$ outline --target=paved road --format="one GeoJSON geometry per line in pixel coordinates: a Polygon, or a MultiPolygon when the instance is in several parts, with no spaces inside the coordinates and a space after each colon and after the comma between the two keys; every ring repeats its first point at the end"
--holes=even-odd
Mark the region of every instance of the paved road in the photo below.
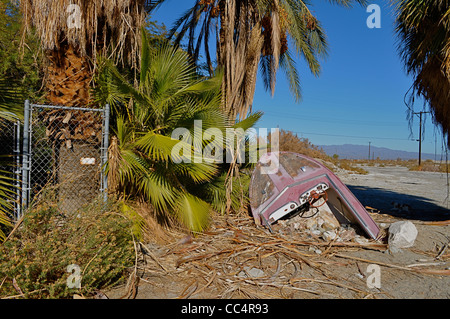
{"type": "Polygon", "coordinates": [[[349,188],[361,202],[364,206],[370,206],[378,209],[385,213],[390,213],[395,216],[412,218],[420,220],[446,220],[450,219],[450,210],[449,191],[447,175],[445,173],[423,172],[410,171],[404,167],[391,166],[385,167],[361,166],[370,173],[367,175],[345,174],[337,174],[341,179],[349,188]],[[394,203],[408,207],[402,210],[396,208],[394,203]],[[409,212],[404,210],[409,208],[409,212]]]}

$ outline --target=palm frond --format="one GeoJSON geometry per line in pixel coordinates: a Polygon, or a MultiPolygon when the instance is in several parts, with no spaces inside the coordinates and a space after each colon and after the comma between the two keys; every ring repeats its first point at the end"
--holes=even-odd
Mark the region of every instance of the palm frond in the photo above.
{"type": "Polygon", "coordinates": [[[233,127],[234,128],[241,128],[245,130],[246,130],[255,126],[258,121],[262,118],[263,114],[263,112],[259,111],[249,115],[247,118],[236,123],[233,127]]]}
{"type": "Polygon", "coordinates": [[[140,33],[147,14],[159,6],[164,1],[134,0],[123,1],[101,0],[93,0],[89,1],[79,0],[61,0],[57,1],[37,0],[22,0],[20,4],[24,19],[25,30],[29,31],[34,28],[39,36],[42,47],[47,51],[58,50],[64,42],[79,49],[83,56],[89,56],[90,52],[94,53],[91,57],[95,60],[95,52],[99,52],[103,55],[114,51],[116,61],[120,60],[136,67],[139,61],[135,61],[136,54],[140,52],[141,38],[140,33]],[[81,18],[75,28],[68,21],[68,16],[74,12],[67,12],[70,5],[77,5],[80,11],[81,18]]]}
{"type": "Polygon", "coordinates": [[[296,103],[300,101],[302,96],[301,91],[300,79],[299,76],[295,61],[291,56],[289,50],[282,55],[280,63],[281,68],[285,71],[286,76],[289,82],[289,86],[291,93],[296,101],[296,103]]]}
{"type": "Polygon", "coordinates": [[[176,165],[171,165],[170,167],[176,175],[181,177],[185,176],[195,184],[208,183],[212,181],[217,174],[218,174],[219,170],[218,166],[210,163],[208,163],[203,160],[201,162],[195,163],[185,163],[183,162],[176,165]]]}
{"type": "Polygon", "coordinates": [[[165,161],[163,162],[172,161],[177,161],[180,159],[177,158],[178,154],[172,152],[173,149],[177,144],[184,143],[183,141],[176,140],[166,136],[152,132],[149,132],[143,136],[136,141],[135,145],[144,152],[145,152],[148,157],[156,161],[165,161]]]}
{"type": "MultiPolygon", "coordinates": [[[[420,95],[424,98],[430,109],[434,121],[442,127],[443,134],[447,139],[447,146],[450,146],[450,29],[449,8],[450,4],[449,0],[429,1],[398,0],[393,1],[397,13],[396,22],[396,31],[398,39],[398,48],[399,54],[405,66],[406,72],[414,77],[413,89],[410,96],[420,95]]],[[[411,102],[408,106],[410,111],[409,118],[414,110],[414,106],[411,102]]]]}
{"type": "Polygon", "coordinates": [[[188,54],[176,47],[164,44],[155,48],[149,48],[147,36],[142,36],[141,72],[137,86],[126,79],[112,63],[105,63],[104,69],[108,75],[103,78],[105,83],[99,82],[99,86],[107,86],[98,90],[118,102],[119,106],[115,121],[115,131],[116,136],[112,145],[114,149],[107,165],[107,172],[113,181],[114,189],[130,197],[147,201],[155,210],[157,214],[175,214],[191,230],[198,231],[204,228],[207,223],[210,207],[195,190],[213,180],[220,173],[218,164],[203,161],[202,154],[196,154],[192,141],[201,140],[200,149],[207,142],[202,140],[203,133],[209,128],[215,128],[222,132],[228,125],[226,118],[220,111],[221,102],[220,73],[212,78],[205,78],[197,74],[188,54]],[[179,140],[170,136],[178,128],[184,128],[188,133],[188,140],[179,140]],[[190,155],[191,161],[186,163],[184,155],[190,155]],[[202,127],[198,128],[195,121],[202,121],[202,127]],[[184,154],[176,153],[182,149],[184,154]]]}
{"type": "MultiPolygon", "coordinates": [[[[135,189],[142,195],[144,199],[149,201],[158,212],[169,212],[174,209],[174,206],[176,202],[176,197],[177,189],[172,186],[169,179],[162,172],[155,170],[156,171],[138,172],[142,175],[134,175],[135,182],[135,189]]],[[[127,180],[130,182],[134,180],[127,180]]]]}
{"type": "Polygon", "coordinates": [[[14,205],[13,207],[14,183],[15,179],[9,177],[7,176],[11,173],[6,171],[0,170],[0,243],[6,239],[6,235],[3,230],[3,226],[8,227],[12,227],[11,212],[13,211],[14,205]]]}
{"type": "Polygon", "coordinates": [[[0,77],[0,119],[2,118],[8,120],[16,119],[23,117],[23,108],[24,98],[25,94],[18,84],[13,80],[8,79],[0,77]]]}
{"type": "Polygon", "coordinates": [[[199,232],[203,231],[209,222],[209,218],[211,210],[211,207],[208,203],[193,195],[185,192],[183,192],[177,197],[175,211],[178,217],[183,223],[188,228],[195,232],[199,232]]]}

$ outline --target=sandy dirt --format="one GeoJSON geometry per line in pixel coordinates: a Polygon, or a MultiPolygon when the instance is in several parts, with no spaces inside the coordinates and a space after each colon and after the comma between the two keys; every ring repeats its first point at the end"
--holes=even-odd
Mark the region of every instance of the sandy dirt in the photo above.
{"type": "Polygon", "coordinates": [[[264,228],[256,227],[250,216],[217,216],[208,231],[194,238],[181,233],[174,233],[162,240],[144,244],[139,251],[137,267],[130,270],[131,274],[127,284],[105,292],[109,298],[195,298],[221,299],[242,298],[378,298],[382,299],[433,298],[450,298],[450,224],[443,222],[450,220],[447,197],[447,175],[438,173],[412,172],[402,167],[365,167],[369,175],[357,175],[341,172],[337,174],[364,205],[374,209],[370,216],[383,228],[388,228],[391,223],[401,220],[411,220],[419,232],[413,247],[394,253],[389,250],[386,240],[367,240],[363,235],[341,241],[328,242],[306,231],[300,231],[281,225],[275,225],[273,234],[264,228]]]}

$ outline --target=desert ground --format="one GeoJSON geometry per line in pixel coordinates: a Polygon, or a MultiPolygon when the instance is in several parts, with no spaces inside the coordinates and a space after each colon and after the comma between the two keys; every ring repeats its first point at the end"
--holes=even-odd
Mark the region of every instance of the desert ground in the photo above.
{"type": "Polygon", "coordinates": [[[117,288],[104,292],[108,298],[167,299],[180,298],[205,299],[260,298],[313,299],[351,299],[374,298],[378,299],[439,298],[450,299],[450,216],[448,196],[448,179],[446,173],[414,172],[400,166],[363,166],[370,173],[362,175],[341,171],[336,173],[368,210],[375,221],[387,233],[388,226],[396,221],[409,220],[417,227],[418,234],[413,247],[394,252],[390,250],[386,238],[376,241],[370,240],[357,231],[351,239],[327,241],[307,231],[299,231],[287,223],[280,223],[274,226],[272,233],[262,227],[257,227],[250,216],[216,216],[207,232],[194,237],[181,233],[174,232],[150,243],[141,246],[136,255],[137,264],[130,272],[128,282],[117,288]]]}

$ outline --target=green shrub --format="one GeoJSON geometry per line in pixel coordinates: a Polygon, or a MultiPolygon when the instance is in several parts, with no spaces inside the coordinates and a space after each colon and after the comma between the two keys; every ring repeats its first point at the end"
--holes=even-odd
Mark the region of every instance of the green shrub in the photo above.
{"type": "Polygon", "coordinates": [[[78,213],[68,216],[64,216],[58,213],[55,207],[50,204],[44,204],[26,215],[21,226],[7,242],[0,246],[0,298],[19,294],[13,283],[13,279],[27,298],[70,298],[74,293],[88,295],[98,289],[102,289],[113,285],[123,278],[126,268],[133,265],[135,255],[133,242],[132,227],[132,222],[121,214],[116,213],[117,209],[110,209],[105,212],[100,205],[93,205],[78,213]],[[70,274],[66,268],[70,265],[77,265],[80,271],[81,279],[81,288],[69,288],[67,284],[70,274]]]}

